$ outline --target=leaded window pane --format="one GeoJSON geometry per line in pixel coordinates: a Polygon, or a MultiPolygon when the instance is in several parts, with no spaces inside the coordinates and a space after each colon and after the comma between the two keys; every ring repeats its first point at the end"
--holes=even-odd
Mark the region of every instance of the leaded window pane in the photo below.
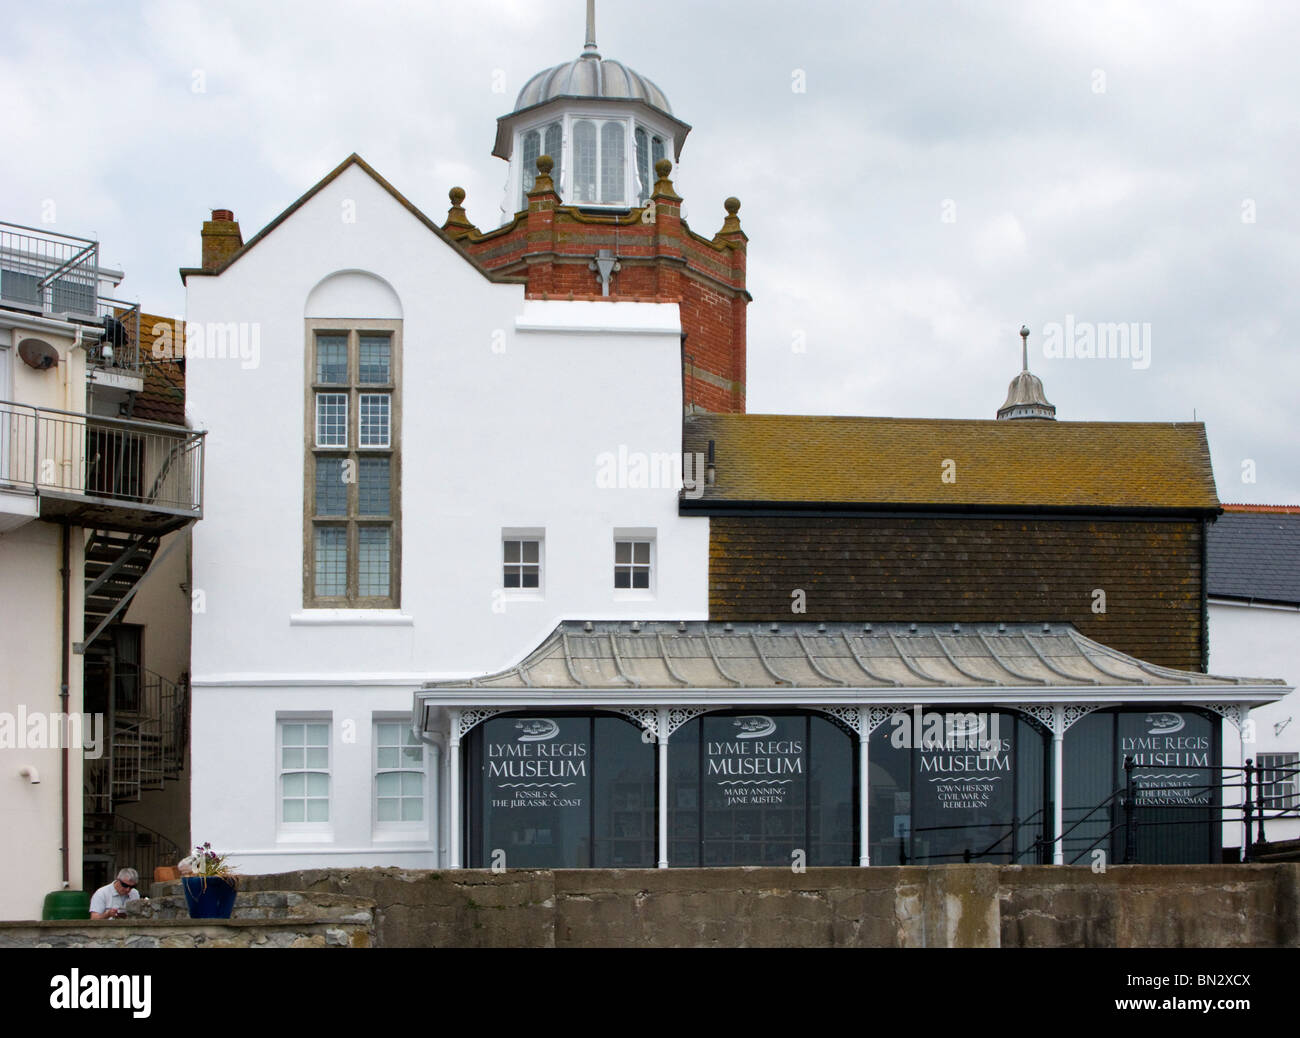
{"type": "Polygon", "coordinates": [[[636,159],[639,182],[639,201],[643,206],[650,196],[652,186],[650,178],[651,168],[648,133],[642,128],[638,127],[635,132],[636,159]]]}
{"type": "Polygon", "coordinates": [[[544,153],[550,156],[554,162],[552,177],[557,189],[562,181],[563,168],[562,159],[563,144],[562,139],[562,128],[560,123],[552,123],[546,127],[544,153]]]}
{"type": "Polygon", "coordinates": [[[317,527],[315,550],[315,592],[318,597],[341,597],[346,595],[347,563],[346,529],[337,527],[317,527]]]}
{"type": "Polygon", "coordinates": [[[316,342],[317,346],[316,359],[316,380],[317,384],[339,385],[348,383],[348,352],[346,335],[318,335],[316,342]]]}
{"type": "Polygon", "coordinates": [[[385,385],[391,383],[391,341],[388,336],[370,335],[362,335],[359,344],[359,382],[364,385],[385,385]]]}
{"type": "Polygon", "coordinates": [[[347,486],[344,480],[344,459],[328,457],[317,457],[315,478],[316,492],[315,510],[317,516],[345,516],[347,512],[347,486]]]}
{"type": "Polygon", "coordinates": [[[362,457],[359,461],[359,514],[365,516],[385,516],[391,513],[391,459],[387,457],[362,457]]]}
{"type": "Polygon", "coordinates": [[[358,594],[363,597],[385,597],[389,594],[391,565],[390,532],[387,527],[362,527],[359,532],[359,579],[358,594]]]}
{"type": "Polygon", "coordinates": [[[616,122],[606,122],[601,129],[601,201],[606,202],[617,202],[624,201],[626,196],[626,171],[625,130],[623,124],[616,122]]]}
{"type": "Polygon", "coordinates": [[[522,161],[521,178],[522,192],[520,210],[527,209],[528,205],[528,196],[535,184],[536,176],[536,163],[541,153],[541,137],[538,131],[529,131],[523,135],[522,148],[522,161]]]}
{"type": "Polygon", "coordinates": [[[598,175],[597,154],[597,131],[594,122],[583,120],[574,123],[574,198],[579,203],[598,201],[597,186],[598,175]]]}

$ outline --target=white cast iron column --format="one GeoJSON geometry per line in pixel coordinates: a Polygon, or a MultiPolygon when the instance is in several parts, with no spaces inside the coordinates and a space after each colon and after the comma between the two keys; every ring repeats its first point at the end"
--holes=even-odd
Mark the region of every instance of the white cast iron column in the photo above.
{"type": "Polygon", "coordinates": [[[658,793],[657,800],[658,828],[658,868],[665,869],[669,867],[668,812],[668,767],[669,709],[660,707],[657,711],[658,768],[658,793]]]}
{"type": "Polygon", "coordinates": [[[1063,816],[1063,744],[1065,728],[1065,707],[1061,704],[1054,704],[1053,709],[1052,739],[1053,757],[1053,864],[1064,865],[1064,854],[1063,837],[1064,833],[1063,816]]]}
{"type": "Polygon", "coordinates": [[[461,709],[451,707],[448,712],[449,718],[448,753],[448,869],[457,869],[461,868],[461,817],[460,774],[460,736],[461,709]]]}
{"type": "Polygon", "coordinates": [[[860,812],[859,867],[869,867],[869,764],[870,708],[864,705],[858,707],[859,759],[859,786],[860,812]]]}

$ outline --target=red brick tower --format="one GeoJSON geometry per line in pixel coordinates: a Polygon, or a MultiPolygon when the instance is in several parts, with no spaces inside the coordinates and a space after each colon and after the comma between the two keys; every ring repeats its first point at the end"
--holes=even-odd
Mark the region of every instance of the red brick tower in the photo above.
{"type": "Polygon", "coordinates": [[[596,50],[593,12],[589,3],[587,45],[581,57],[537,74],[522,89],[514,111],[499,120],[496,155],[512,163],[502,227],[483,233],[470,223],[463,207],[465,191],[454,187],[444,231],[486,268],[526,279],[528,298],[636,300],[679,304],[683,331],[684,407],[689,412],[743,413],[745,409],[747,237],[740,226],[738,199],[726,199],[723,225],[711,239],[693,232],[681,215],[681,201],[669,179],[673,164],[664,154],[670,146],[677,158],[690,127],[675,118],[664,94],[653,83],[615,61],[603,59],[596,50]]]}

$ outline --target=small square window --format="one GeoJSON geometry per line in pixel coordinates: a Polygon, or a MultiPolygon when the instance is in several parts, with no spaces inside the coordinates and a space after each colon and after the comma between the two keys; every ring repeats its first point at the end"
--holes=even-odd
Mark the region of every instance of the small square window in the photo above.
{"type": "Polygon", "coordinates": [[[503,587],[507,589],[530,590],[538,590],[541,586],[541,539],[516,539],[508,538],[503,541],[504,570],[503,575],[503,587]]]}
{"type": "Polygon", "coordinates": [[[619,590],[649,590],[651,586],[653,542],[649,540],[617,540],[615,546],[614,589],[619,590]]]}

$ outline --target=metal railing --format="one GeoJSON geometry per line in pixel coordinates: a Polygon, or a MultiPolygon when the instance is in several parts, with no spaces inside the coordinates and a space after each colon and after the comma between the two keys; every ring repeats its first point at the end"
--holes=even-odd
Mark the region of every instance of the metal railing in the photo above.
{"type": "Polygon", "coordinates": [[[179,777],[188,745],[189,719],[189,697],[187,683],[174,683],[154,672],[143,670],[135,687],[114,690],[109,701],[108,740],[99,759],[86,759],[83,764],[85,812],[89,814],[108,814],[120,803],[138,801],[143,791],[161,789],[167,780],[179,777]]]}
{"type": "Polygon", "coordinates": [[[101,297],[96,301],[96,313],[104,323],[104,337],[98,344],[87,346],[87,356],[90,366],[140,375],[142,371],[140,328],[140,309],[139,304],[101,297]]]}
{"type": "MultiPolygon", "coordinates": [[[[1168,766],[1138,764],[1126,756],[1124,763],[1125,783],[1091,808],[1066,809],[1065,826],[1060,837],[1066,864],[1084,864],[1095,849],[1109,850],[1115,840],[1117,860],[1128,865],[1138,861],[1143,832],[1168,826],[1242,824],[1244,828],[1243,861],[1252,861],[1266,841],[1266,821],[1300,817],[1300,801],[1292,787],[1300,778],[1300,765],[1257,766],[1250,758],[1240,767],[1198,765],[1176,770],[1206,772],[1206,781],[1195,785],[1159,783],[1160,773],[1175,770],[1168,766]],[[1205,819],[1160,818],[1160,812],[1187,812],[1190,808],[1204,811],[1205,819]],[[1240,803],[1228,803],[1228,791],[1241,791],[1240,803]],[[1139,772],[1151,775],[1152,781],[1140,781],[1139,772]]],[[[899,864],[987,861],[1050,863],[1056,841],[1046,829],[1044,812],[1037,812],[1024,819],[963,825],[920,827],[914,833],[969,832],[967,846],[960,851],[908,854],[908,839],[899,839],[899,864]],[[1026,844],[1021,838],[1027,833],[1034,837],[1026,844]]]]}
{"type": "Polygon", "coordinates": [[[99,341],[86,348],[91,367],[141,373],[140,305],[100,296],[99,246],[96,241],[0,221],[0,304],[48,315],[65,315],[100,324],[99,341]]]}
{"type": "Polygon", "coordinates": [[[83,885],[85,890],[93,890],[110,882],[121,868],[132,867],[138,871],[143,895],[149,890],[156,867],[175,865],[184,854],[170,839],[155,831],[132,821],[115,816],[110,819],[102,817],[88,817],[84,834],[83,885]]]}
{"type": "Polygon", "coordinates": [[[99,282],[99,244],[95,241],[24,226],[0,222],[0,302],[47,313],[66,313],[97,317],[97,301],[99,282]]]}
{"type": "Polygon", "coordinates": [[[143,506],[193,513],[196,519],[202,514],[204,432],[171,425],[96,416],[0,401],[0,488],[26,490],[34,494],[53,493],[74,494],[143,506]]]}

